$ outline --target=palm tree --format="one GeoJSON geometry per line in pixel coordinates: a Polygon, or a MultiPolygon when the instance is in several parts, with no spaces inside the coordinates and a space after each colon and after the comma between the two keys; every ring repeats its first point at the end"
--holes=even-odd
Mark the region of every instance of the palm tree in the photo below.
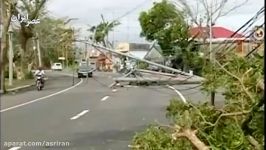
{"type": "MultiPolygon", "coordinates": [[[[109,42],[108,37],[109,33],[117,26],[121,23],[116,20],[109,22],[104,19],[103,15],[101,15],[101,17],[102,21],[97,25],[90,28],[87,30],[93,33],[94,34],[90,37],[93,42],[99,43],[103,45],[105,47],[113,47],[113,45],[109,42]]],[[[105,58],[103,62],[102,60],[101,63],[104,67],[105,65],[105,59],[107,59],[111,60],[111,58],[105,56],[107,55],[104,52],[100,51],[105,58]]]]}
{"type": "Polygon", "coordinates": [[[102,20],[101,23],[95,26],[93,26],[89,29],[87,30],[94,33],[92,38],[91,36],[91,38],[93,41],[94,42],[103,44],[103,46],[107,47],[110,42],[108,40],[108,36],[111,31],[113,31],[113,30],[116,26],[120,25],[120,22],[119,22],[115,20],[111,22],[105,21],[104,17],[103,16],[102,14],[101,16],[102,20]]]}

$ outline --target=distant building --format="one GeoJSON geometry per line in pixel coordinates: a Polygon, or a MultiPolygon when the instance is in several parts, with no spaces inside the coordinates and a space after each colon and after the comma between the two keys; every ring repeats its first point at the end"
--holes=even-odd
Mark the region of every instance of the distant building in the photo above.
{"type": "Polygon", "coordinates": [[[146,59],[154,62],[158,62],[162,63],[164,60],[162,53],[161,55],[161,50],[159,46],[160,45],[154,44],[156,43],[152,44],[134,43],[119,43],[116,49],[118,51],[129,54],[129,55],[142,59],[146,59]]]}
{"type": "Polygon", "coordinates": [[[100,50],[102,51],[101,53],[98,49],[94,48],[90,48],[89,50],[88,48],[88,54],[90,65],[97,69],[97,70],[102,71],[111,71],[112,69],[112,61],[109,60],[109,58],[112,59],[112,55],[104,50],[100,50]]]}
{"type": "MultiPolygon", "coordinates": [[[[237,55],[243,56],[250,52],[253,48],[257,46],[257,41],[250,37],[247,37],[239,33],[235,34],[234,35],[234,31],[232,31],[223,27],[219,27],[215,26],[213,27],[212,28],[212,48],[217,50],[218,49],[222,47],[224,48],[230,46],[228,45],[232,45],[229,47],[233,47],[237,55]]],[[[195,39],[203,49],[207,49],[208,52],[208,49],[210,40],[209,37],[209,28],[207,27],[194,27],[190,29],[190,33],[191,37],[195,37],[195,39]]]]}
{"type": "MultiPolygon", "coordinates": [[[[165,60],[162,54],[162,51],[160,47],[157,43],[150,44],[136,43],[119,43],[116,49],[116,50],[121,52],[124,53],[128,54],[134,57],[141,59],[149,60],[149,61],[157,63],[164,64],[165,60]]],[[[135,61],[131,61],[131,63],[135,63],[135,61]]],[[[149,65],[149,67],[153,67],[155,66],[149,65]]],[[[122,62],[123,61],[120,61],[120,65],[122,62]]]]}
{"type": "Polygon", "coordinates": [[[144,59],[145,56],[149,50],[150,44],[136,43],[119,43],[117,46],[116,50],[120,52],[126,53],[132,56],[139,58],[144,59]]]}
{"type": "Polygon", "coordinates": [[[149,49],[149,50],[144,57],[144,59],[151,61],[156,63],[163,64],[165,63],[165,59],[162,53],[162,51],[160,47],[157,43],[155,43],[151,45],[149,49]]]}

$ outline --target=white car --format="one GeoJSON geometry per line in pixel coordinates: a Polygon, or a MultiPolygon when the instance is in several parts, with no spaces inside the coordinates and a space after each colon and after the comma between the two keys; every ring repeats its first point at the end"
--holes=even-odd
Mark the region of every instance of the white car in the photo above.
{"type": "Polygon", "coordinates": [[[51,68],[53,70],[63,71],[62,70],[63,68],[61,63],[54,63],[51,68]]]}

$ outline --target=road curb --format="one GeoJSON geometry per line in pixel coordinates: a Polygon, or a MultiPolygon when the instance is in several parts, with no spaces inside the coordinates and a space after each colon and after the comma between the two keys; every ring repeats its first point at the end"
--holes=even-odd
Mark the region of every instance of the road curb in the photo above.
{"type": "MultiPolygon", "coordinates": [[[[11,89],[7,89],[6,92],[6,93],[17,92],[17,91],[29,88],[35,86],[35,83],[30,84],[17,87],[11,89]]],[[[46,81],[48,80],[47,78],[46,81]]]]}
{"type": "Polygon", "coordinates": [[[17,88],[7,89],[6,91],[7,93],[14,92],[24,89],[34,86],[36,84],[29,84],[31,85],[27,85],[16,87],[17,88]]]}

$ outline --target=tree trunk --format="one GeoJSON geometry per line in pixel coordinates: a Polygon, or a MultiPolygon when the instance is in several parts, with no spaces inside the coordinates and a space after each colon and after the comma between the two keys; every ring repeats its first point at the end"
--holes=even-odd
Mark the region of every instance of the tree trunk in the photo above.
{"type": "Polygon", "coordinates": [[[1,8],[0,12],[2,15],[1,22],[3,23],[3,27],[2,34],[3,35],[0,42],[1,42],[0,51],[1,51],[0,54],[1,58],[0,59],[0,87],[1,85],[0,89],[3,91],[1,92],[5,92],[5,86],[4,73],[6,62],[9,62],[7,61],[7,57],[8,41],[7,43],[8,37],[8,30],[10,25],[11,19],[11,12],[13,8],[12,7],[13,3],[12,5],[4,2],[5,1],[1,0],[1,8]],[[6,10],[10,9],[9,10],[9,11],[6,10]]]}
{"type": "Polygon", "coordinates": [[[20,75],[20,80],[24,79],[25,75],[25,71],[27,70],[27,66],[25,56],[25,52],[27,52],[27,43],[29,39],[30,38],[22,34],[21,37],[22,35],[21,40],[21,53],[20,68],[21,69],[20,72],[21,77],[20,75]]]}
{"type": "Polygon", "coordinates": [[[69,65],[69,61],[68,58],[69,60],[68,55],[69,50],[68,52],[68,46],[66,46],[65,53],[66,57],[65,55],[66,59],[66,65],[67,69],[69,65]]]}
{"type": "Polygon", "coordinates": [[[215,92],[213,90],[211,93],[211,105],[214,106],[215,106],[215,92]]]}

